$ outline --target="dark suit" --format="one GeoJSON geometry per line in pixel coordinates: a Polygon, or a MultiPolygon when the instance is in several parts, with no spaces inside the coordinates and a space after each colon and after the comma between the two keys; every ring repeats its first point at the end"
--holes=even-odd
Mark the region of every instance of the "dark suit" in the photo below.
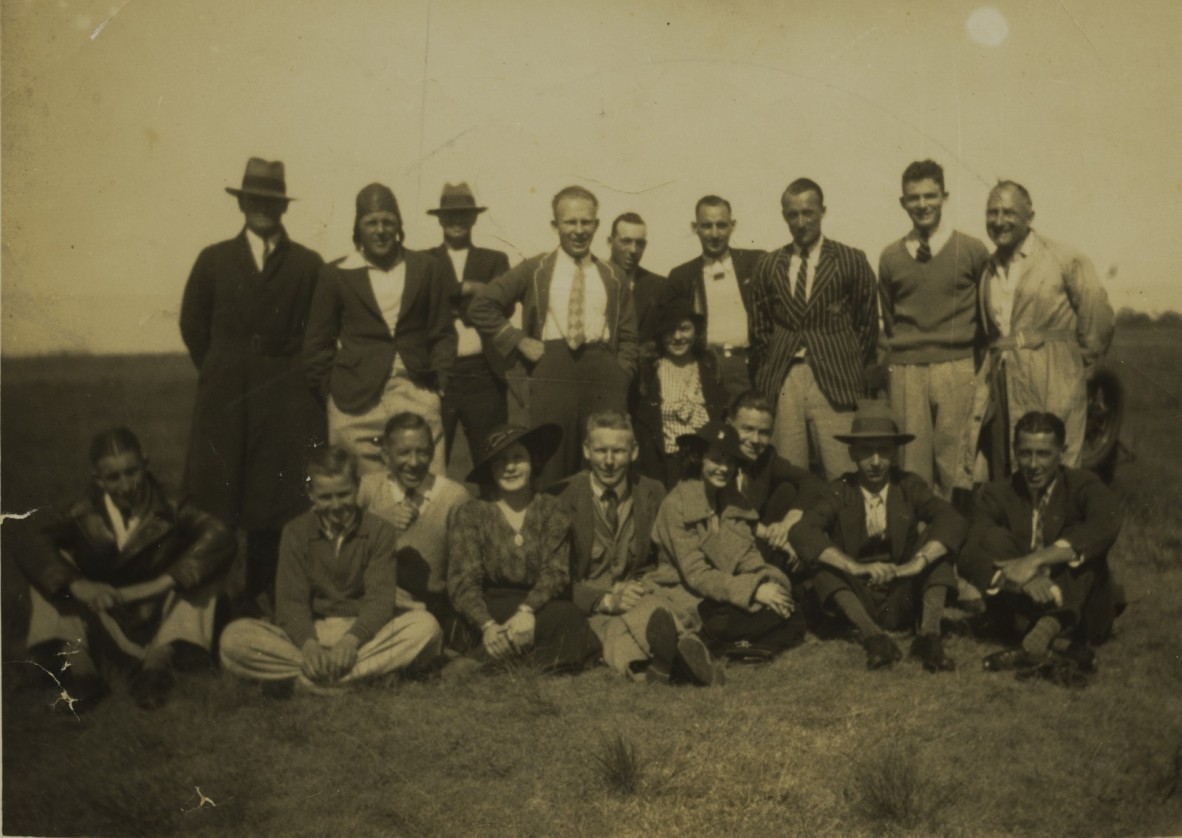
{"type": "Polygon", "coordinates": [[[770,444],[756,461],[739,464],[741,493],[759,514],[762,522],[768,524],[781,521],[790,510],[806,510],[831,494],[832,490],[827,482],[806,469],[793,464],[785,458],[778,455],[770,444]]]}
{"type": "Polygon", "coordinates": [[[608,335],[605,343],[588,343],[573,351],[561,340],[546,341],[544,356],[536,363],[528,363],[516,349],[523,337],[541,339],[549,309],[549,293],[558,251],[554,251],[528,259],[486,285],[469,305],[469,317],[508,365],[506,376],[509,391],[510,413],[524,413],[524,424],[532,426],[552,422],[563,428],[563,439],[558,453],[545,465],[540,476],[542,485],[553,483],[579,470],[586,419],[590,414],[607,409],[626,411],[628,387],[636,370],[639,352],[632,295],[613,265],[593,257],[593,263],[606,291],[605,319],[608,335]],[[522,329],[516,328],[506,319],[517,303],[523,308],[522,329]]]}
{"type": "Polygon", "coordinates": [[[342,269],[337,261],[322,267],[306,332],[303,353],[309,383],[321,396],[331,396],[340,411],[359,414],[375,406],[380,401],[386,382],[391,376],[396,352],[412,381],[420,386],[436,389],[443,384],[455,358],[456,336],[449,300],[454,290],[450,281],[440,274],[436,259],[424,253],[404,250],[406,273],[398,319],[392,334],[378,304],[366,268],[342,269]]]}
{"type": "Polygon", "coordinates": [[[180,316],[181,335],[199,374],[182,491],[198,505],[229,524],[256,531],[273,530],[276,549],[279,527],[307,506],[303,475],[305,451],[326,437],[324,413],[304,383],[299,354],[321,262],[320,255],[283,237],[259,271],[244,232],[234,238],[205,248],[198,257],[185,287],[180,316]]]}
{"type": "MultiPolygon", "coordinates": [[[[718,358],[719,371],[728,393],[732,397],[751,387],[751,370],[748,350],[733,348],[727,351],[710,339],[709,314],[703,270],[704,256],[699,256],[670,270],[663,299],[667,301],[678,297],[688,301],[696,312],[702,315],[707,342],[714,350],[718,358]]],[[[750,326],[753,300],[752,291],[752,280],[755,268],[764,251],[731,248],[729,252],[737,281],[736,289],[748,318],[748,342],[751,343],[750,326]]]]}
{"type": "MultiPolygon", "coordinates": [[[[1077,568],[1062,563],[1051,568],[1050,579],[1059,587],[1063,598],[1062,608],[1042,608],[1023,594],[1003,592],[998,595],[998,605],[1006,610],[1021,630],[1042,614],[1053,613],[1065,627],[1077,626],[1077,636],[1094,644],[1107,638],[1118,607],[1118,597],[1106,558],[1121,528],[1122,516],[1118,497],[1091,471],[1063,467],[1060,471],[1042,521],[1042,535],[1044,546],[1065,540],[1082,560],[1077,568]]],[[[996,568],[993,562],[1022,557],[1032,552],[1033,501],[1022,475],[1017,472],[1009,478],[984,485],[975,505],[973,520],[958,567],[960,573],[983,593],[989,590],[996,568]]]]}
{"type": "Polygon", "coordinates": [[[654,343],[657,337],[654,332],[656,318],[659,313],[668,280],[641,267],[638,267],[636,276],[631,283],[631,288],[635,310],[638,330],[638,340],[641,345],[654,343]]]}
{"type": "Polygon", "coordinates": [[[943,587],[953,592],[957,589],[952,567],[952,556],[964,542],[968,524],[952,506],[935,495],[920,477],[892,468],[886,502],[886,534],[877,540],[868,537],[866,526],[866,506],[856,473],[848,473],[832,484],[833,493],[811,507],[789,533],[789,539],[803,561],[814,565],[813,586],[823,606],[840,590],[851,590],[859,597],[869,614],[885,628],[892,630],[907,628],[917,614],[916,603],[922,600],[922,592],[931,587],[943,587]],[[834,546],[856,561],[864,563],[882,562],[901,565],[910,560],[921,545],[937,541],[949,550],[946,556],[932,563],[918,576],[895,580],[883,588],[873,589],[860,577],[854,577],[818,561],[822,552],[834,546]],[[927,525],[921,534],[920,523],[927,525]]]}
{"type": "Polygon", "coordinates": [[[815,447],[819,450],[827,474],[833,479],[843,471],[847,462],[845,447],[832,439],[833,434],[848,431],[848,421],[842,412],[853,410],[859,397],[865,394],[864,370],[875,362],[878,327],[876,278],[863,252],[825,238],[816,259],[813,286],[804,307],[799,304],[788,275],[793,248],[791,244],[763,256],[757,265],[752,283],[750,362],[755,385],[777,408],[773,440],[778,450],[795,462],[804,463],[809,458],[805,422],[813,429],[815,447]],[[784,394],[785,384],[791,374],[790,393],[784,394]],[[806,353],[804,360],[796,356],[802,348],[806,353]]]}
{"type": "MultiPolygon", "coordinates": [[[[495,363],[496,350],[489,350],[486,342],[483,354],[457,358],[449,376],[449,385],[443,396],[442,413],[445,445],[449,461],[457,423],[462,423],[470,451],[475,455],[492,427],[507,422],[504,381],[490,365],[490,355],[495,363]]],[[[440,274],[455,288],[451,301],[454,318],[458,321],[456,328],[472,326],[467,313],[473,295],[461,292],[461,282],[486,283],[509,270],[508,256],[500,251],[475,247],[468,248],[462,277],[456,277],[446,243],[426,251],[436,258],[440,274]]]]}

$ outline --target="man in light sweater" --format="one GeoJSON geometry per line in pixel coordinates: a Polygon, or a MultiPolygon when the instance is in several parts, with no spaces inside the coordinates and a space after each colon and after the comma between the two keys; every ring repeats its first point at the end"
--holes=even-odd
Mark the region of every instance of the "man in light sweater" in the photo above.
{"type": "Polygon", "coordinates": [[[970,421],[974,395],[975,355],[982,345],[977,302],[979,281],[989,256],[985,244],[942,223],[942,207],[947,198],[942,167],[931,159],[911,163],[903,173],[901,205],[912,221],[912,231],[883,249],[878,270],[891,399],[901,432],[915,435],[915,441],[901,452],[900,467],[921,476],[941,498],[950,499],[954,488],[971,489],[970,475],[960,467],[965,425],[970,421]]]}
{"type": "Polygon", "coordinates": [[[458,618],[447,595],[447,550],[448,532],[454,511],[471,497],[464,485],[430,471],[437,443],[425,418],[415,413],[403,412],[390,417],[385,427],[382,444],[382,457],[388,472],[367,474],[361,478],[358,502],[362,508],[392,524],[397,534],[397,560],[399,579],[399,604],[406,605],[406,595],[425,606],[441,625],[446,645],[463,652],[477,638],[468,633],[467,624],[458,618]]]}

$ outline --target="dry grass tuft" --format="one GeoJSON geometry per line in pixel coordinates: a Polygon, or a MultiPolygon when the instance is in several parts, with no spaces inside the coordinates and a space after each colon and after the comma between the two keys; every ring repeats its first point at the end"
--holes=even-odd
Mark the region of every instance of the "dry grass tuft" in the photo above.
{"type": "Polygon", "coordinates": [[[934,779],[921,763],[916,744],[892,737],[855,763],[852,785],[847,791],[847,796],[864,818],[877,824],[889,824],[911,831],[923,826],[931,827],[942,810],[953,801],[954,785],[934,779]]]}
{"type": "Polygon", "coordinates": [[[630,796],[638,793],[646,766],[646,762],[640,758],[632,741],[622,733],[618,733],[613,737],[603,736],[599,750],[592,753],[595,769],[600,779],[611,792],[623,796],[630,796]]]}

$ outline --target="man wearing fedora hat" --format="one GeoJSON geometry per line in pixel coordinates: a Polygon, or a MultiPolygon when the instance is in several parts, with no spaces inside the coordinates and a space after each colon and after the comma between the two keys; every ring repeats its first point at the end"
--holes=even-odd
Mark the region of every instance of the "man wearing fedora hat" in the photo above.
{"type": "MultiPolygon", "coordinates": [[[[441,398],[456,352],[456,334],[449,301],[453,289],[450,278],[442,277],[435,257],[403,248],[403,221],[395,194],[382,183],[370,183],[357,194],[353,241],[357,249],[352,255],[323,266],[303,346],[309,385],[326,400],[330,437],[357,453],[363,473],[384,471],[380,444],[388,418],[406,410],[420,415],[429,423],[434,440],[442,437],[441,398]]],[[[435,451],[432,470],[438,473],[444,468],[442,446],[435,451]]]]}
{"type": "Polygon", "coordinates": [[[441,273],[455,289],[451,301],[458,336],[456,360],[448,378],[453,384],[443,394],[442,409],[445,453],[449,462],[457,424],[462,424],[470,452],[475,453],[491,428],[507,422],[505,383],[489,364],[498,362],[495,351],[487,350],[481,336],[468,318],[468,308],[475,293],[485,284],[509,270],[509,260],[504,252],[472,246],[471,232],[478,218],[488,208],[478,205],[468,183],[444,184],[438,207],[426,211],[438,218],[444,241],[427,252],[436,258],[441,273]]]}
{"type": "Polygon", "coordinates": [[[325,439],[324,413],[304,384],[299,353],[322,257],[289,239],[280,220],[292,199],[287,195],[283,163],[250,158],[240,188],[227,187],[245,218],[244,228],[235,238],[209,246],[199,254],[186,285],[180,312],[180,332],[199,375],[183,485],[190,500],[228,523],[246,530],[246,583],[240,603],[252,611],[258,595],[273,587],[281,526],[308,506],[301,473],[306,448],[325,439]]]}
{"type": "Polygon", "coordinates": [[[591,413],[609,409],[625,411],[629,386],[636,369],[639,354],[632,294],[614,267],[591,254],[591,244],[598,225],[598,199],[588,190],[579,186],[568,186],[555,195],[551,203],[554,229],[560,242],[556,250],[530,258],[483,287],[468,308],[471,321],[510,365],[507,374],[510,413],[525,413],[529,424],[556,423],[563,429],[562,447],[543,469],[542,484],[547,486],[579,470],[581,459],[580,433],[591,413]],[[519,302],[522,307],[522,327],[514,326],[507,317],[519,302]]]}
{"type": "Polygon", "coordinates": [[[918,627],[911,651],[929,672],[948,671],[956,666],[944,651],[939,629],[945,602],[957,589],[950,556],[962,546],[968,525],[950,504],[936,496],[919,476],[895,468],[898,448],[915,437],[899,432],[888,403],[879,400],[862,402],[854,416],[850,433],[835,435],[846,446],[856,469],[834,482],[835,493],[809,508],[788,535],[802,560],[815,566],[812,585],[824,609],[841,616],[859,631],[870,670],[888,667],[903,657],[899,649],[884,631],[918,627]]]}

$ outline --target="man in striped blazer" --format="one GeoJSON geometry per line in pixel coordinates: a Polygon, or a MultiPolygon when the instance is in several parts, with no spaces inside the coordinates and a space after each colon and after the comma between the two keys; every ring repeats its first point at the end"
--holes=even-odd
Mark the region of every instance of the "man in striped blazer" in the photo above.
{"type": "Polygon", "coordinates": [[[878,330],[875,275],[863,252],[823,237],[821,227],[825,209],[822,188],[813,181],[802,177],[789,184],[782,196],[782,213],[794,241],[763,256],[757,264],[752,279],[750,316],[751,360],[755,386],[777,406],[772,444],[780,455],[797,464],[809,462],[808,428],[812,430],[813,442],[829,480],[837,479],[847,463],[846,448],[833,437],[844,432],[859,397],[865,393],[864,370],[874,363],[878,330]]]}

